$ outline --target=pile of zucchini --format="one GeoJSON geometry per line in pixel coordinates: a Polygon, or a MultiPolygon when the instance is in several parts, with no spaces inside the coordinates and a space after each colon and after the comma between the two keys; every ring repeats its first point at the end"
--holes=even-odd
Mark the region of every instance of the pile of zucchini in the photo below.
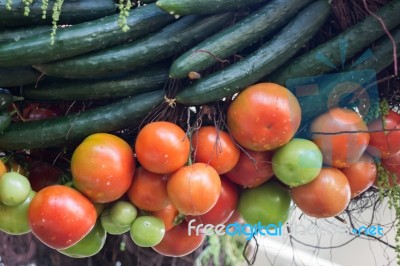
{"type": "MultiPolygon", "coordinates": [[[[120,130],[140,123],[149,112],[164,101],[166,84],[173,79],[180,79],[181,88],[172,100],[176,103],[191,106],[207,104],[233,95],[246,87],[259,81],[272,81],[283,85],[292,78],[319,75],[328,72],[379,41],[374,51],[380,57],[371,57],[358,65],[358,69],[375,69],[377,73],[393,62],[392,44],[378,20],[370,16],[328,41],[307,52],[303,49],[330,19],[331,4],[329,0],[160,0],[131,8],[126,22],[129,30],[123,31],[118,23],[119,11],[113,0],[64,1],[54,43],[50,42],[51,24],[51,15],[42,20],[41,0],[34,0],[28,17],[23,15],[23,1],[13,0],[13,10],[7,10],[5,1],[0,1],[0,89],[0,150],[32,149],[59,146],[80,140],[93,133],[120,130]],[[16,98],[27,102],[107,100],[108,104],[89,110],[39,121],[13,122],[9,113],[9,107],[16,98]],[[339,52],[342,41],[346,40],[346,54],[339,52]],[[201,73],[201,79],[193,80],[188,78],[193,73],[201,73]],[[324,64],[321,55],[328,59],[331,66],[324,64]]],[[[400,0],[393,0],[376,12],[393,36],[398,47],[400,42],[400,0]]]]}

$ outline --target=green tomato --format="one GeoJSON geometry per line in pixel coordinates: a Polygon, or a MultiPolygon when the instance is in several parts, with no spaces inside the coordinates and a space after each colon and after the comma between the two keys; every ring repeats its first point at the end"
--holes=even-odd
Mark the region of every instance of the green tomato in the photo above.
{"type": "Polygon", "coordinates": [[[0,230],[8,234],[15,235],[21,235],[27,233],[31,231],[28,221],[28,209],[30,204],[32,200],[36,194],[32,189],[28,196],[23,203],[16,206],[7,206],[0,203],[0,230]]]}
{"type": "Polygon", "coordinates": [[[272,169],[278,179],[289,186],[294,187],[309,183],[317,177],[321,170],[323,159],[322,153],[314,142],[304,139],[293,139],[288,143],[275,151],[272,160],[272,169]]]}
{"type": "Polygon", "coordinates": [[[130,225],[121,227],[114,223],[111,219],[110,208],[106,208],[102,213],[100,218],[101,224],[106,231],[108,233],[112,235],[120,235],[125,233],[129,231],[130,229],[130,225]]]}
{"type": "Polygon", "coordinates": [[[131,203],[127,201],[123,201],[122,200],[115,202],[112,206],[110,212],[112,222],[117,225],[122,227],[129,226],[130,226],[137,216],[137,210],[135,206],[131,203]]]}
{"type": "Polygon", "coordinates": [[[66,249],[58,250],[61,253],[67,256],[75,258],[83,258],[90,257],[97,254],[103,247],[105,243],[107,234],[106,230],[102,226],[100,221],[97,221],[95,227],[81,240],[72,246],[66,249]]]}
{"type": "Polygon", "coordinates": [[[165,228],[163,220],[157,217],[151,216],[141,216],[136,219],[132,224],[130,230],[130,235],[135,244],[141,247],[152,247],[160,243],[163,238],[165,234],[165,228]]]}
{"type": "Polygon", "coordinates": [[[1,176],[0,181],[0,200],[2,204],[9,206],[15,206],[20,204],[26,200],[29,195],[31,188],[29,181],[26,177],[16,172],[8,172],[1,176]]]}
{"type": "Polygon", "coordinates": [[[280,221],[283,225],[287,220],[291,209],[292,201],[288,190],[287,190],[274,181],[268,181],[260,186],[253,188],[248,188],[243,191],[239,199],[238,210],[242,218],[249,224],[256,224],[259,222],[264,226],[271,224],[277,225],[280,221]]]}

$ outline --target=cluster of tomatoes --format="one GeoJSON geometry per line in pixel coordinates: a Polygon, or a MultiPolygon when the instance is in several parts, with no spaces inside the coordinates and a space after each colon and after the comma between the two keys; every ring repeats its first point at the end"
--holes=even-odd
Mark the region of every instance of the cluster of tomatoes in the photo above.
{"type": "Polygon", "coordinates": [[[120,235],[129,232],[132,239],[139,247],[151,247],[160,254],[167,256],[183,256],[192,252],[204,242],[205,234],[188,234],[188,221],[195,225],[226,225],[242,219],[247,223],[264,225],[286,223],[294,202],[304,213],[312,217],[323,218],[335,216],[344,211],[352,198],[358,196],[376,182],[377,171],[375,159],[380,157],[387,170],[400,177],[400,152],[399,129],[400,115],[392,111],[382,119],[377,119],[367,126],[360,115],[354,111],[340,108],[333,108],[317,117],[310,125],[311,139],[295,138],[301,123],[301,108],[295,96],[284,87],[271,83],[259,83],[245,89],[231,102],[226,115],[226,131],[210,126],[203,126],[189,133],[174,123],[163,121],[151,122],[141,128],[134,143],[128,143],[114,134],[100,133],[89,136],[74,150],[70,165],[72,182],[68,184],[47,184],[36,185],[38,178],[33,178],[35,171],[31,171],[30,181],[21,174],[0,169],[0,212],[8,215],[0,215],[0,230],[10,234],[21,234],[31,232],[46,245],[72,257],[85,257],[94,255],[102,249],[108,234],[120,235]]]}

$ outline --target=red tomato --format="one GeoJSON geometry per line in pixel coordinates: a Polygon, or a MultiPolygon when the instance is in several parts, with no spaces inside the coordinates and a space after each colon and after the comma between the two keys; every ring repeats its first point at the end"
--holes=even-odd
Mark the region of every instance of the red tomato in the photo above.
{"type": "Polygon", "coordinates": [[[58,116],[62,113],[61,112],[58,107],[52,106],[46,107],[42,107],[41,108],[39,104],[30,104],[24,108],[22,112],[23,117],[27,120],[40,120],[58,116]]]}
{"type": "Polygon", "coordinates": [[[28,169],[29,173],[28,179],[29,179],[31,186],[34,191],[38,191],[47,186],[57,184],[59,183],[59,180],[62,174],[61,170],[50,164],[43,161],[36,161],[31,164],[30,164],[28,169]]]}
{"type": "Polygon", "coordinates": [[[135,206],[143,210],[148,211],[158,211],[164,208],[171,203],[167,191],[167,187],[168,175],[153,173],[140,166],[135,172],[134,178],[132,183],[127,193],[130,200],[135,206]]]}
{"type": "Polygon", "coordinates": [[[360,116],[356,112],[341,108],[334,108],[329,111],[319,116],[312,122],[310,130],[313,133],[312,138],[320,149],[323,155],[324,163],[328,165],[340,168],[347,167],[352,163],[357,162],[367,148],[370,138],[368,133],[364,133],[369,130],[360,116]],[[349,133],[339,133],[341,132],[351,132],[349,133]]]}
{"type": "Polygon", "coordinates": [[[133,177],[135,169],[135,160],[133,152],[130,146],[123,140],[117,136],[105,133],[97,133],[86,138],[74,151],[71,162],[71,169],[73,180],[73,185],[85,195],[95,202],[104,203],[113,201],[121,197],[130,187],[133,177]]]}
{"type": "Polygon", "coordinates": [[[353,198],[359,195],[373,185],[376,179],[377,173],[376,165],[372,157],[366,153],[364,153],[360,160],[354,163],[350,164],[350,166],[346,168],[342,168],[340,169],[345,175],[348,179],[351,191],[351,197],[353,198]]]}
{"type": "Polygon", "coordinates": [[[140,130],[135,143],[135,149],[138,161],[140,162],[143,167],[154,173],[165,174],[174,172],[187,163],[190,152],[190,143],[184,131],[179,127],[173,123],[162,121],[149,123],[140,130]]]}
{"type": "Polygon", "coordinates": [[[240,157],[238,162],[233,169],[225,174],[225,176],[235,183],[244,187],[256,187],[269,180],[274,174],[272,168],[272,157],[273,153],[269,151],[260,152],[248,150],[241,150],[240,157]]]}
{"type": "Polygon", "coordinates": [[[400,151],[400,115],[393,111],[389,111],[389,114],[385,117],[385,121],[382,121],[382,118],[379,118],[373,121],[369,124],[368,129],[371,131],[370,136],[371,137],[368,149],[368,152],[372,155],[376,157],[384,158],[388,158],[394,155],[400,151]],[[386,130],[395,130],[393,131],[383,131],[386,130]]]}
{"type": "Polygon", "coordinates": [[[240,223],[244,223],[244,222],[241,217],[239,212],[236,208],[230,217],[224,224],[227,225],[231,224],[236,223],[236,222],[242,224],[240,223]]]}
{"type": "Polygon", "coordinates": [[[202,127],[194,132],[191,139],[191,143],[194,150],[194,157],[195,161],[208,164],[214,168],[219,174],[223,174],[231,170],[235,166],[239,159],[240,151],[238,147],[229,135],[228,133],[219,130],[212,126],[206,126],[202,127]]]}
{"type": "Polygon", "coordinates": [[[296,187],[291,190],[293,200],[299,208],[302,211],[307,215],[319,218],[326,218],[336,216],[345,210],[351,199],[351,191],[349,183],[345,175],[341,171],[336,168],[322,168],[321,172],[314,180],[307,184],[296,187]]]}
{"type": "Polygon", "coordinates": [[[168,194],[175,207],[181,212],[186,215],[200,215],[209,211],[216,203],[220,195],[221,189],[221,181],[217,172],[209,165],[202,163],[194,163],[194,164],[187,166],[181,168],[170,176],[167,186],[168,194]]]}
{"type": "Polygon", "coordinates": [[[182,222],[182,223],[174,227],[165,233],[164,237],[160,243],[152,248],[157,252],[162,255],[172,257],[181,257],[189,254],[194,251],[201,246],[205,239],[205,235],[203,234],[196,235],[194,231],[188,232],[188,226],[186,222],[182,222]]]}
{"type": "Polygon", "coordinates": [[[175,220],[179,214],[179,212],[173,204],[171,203],[162,209],[162,210],[151,212],[151,216],[152,215],[159,218],[163,220],[165,228],[165,231],[167,231],[174,227],[175,225],[175,220]]]}
{"type": "Polygon", "coordinates": [[[291,140],[298,129],[301,121],[301,108],[295,96],[287,89],[277,84],[271,83],[260,83],[255,85],[248,87],[237,96],[228,108],[227,117],[227,122],[229,130],[232,136],[239,144],[248,149],[258,151],[272,150],[284,145],[291,140]]]}
{"type": "MultiPolygon", "coordinates": [[[[394,155],[388,158],[382,159],[381,162],[383,167],[392,174],[395,175],[396,179],[396,183],[400,184],[400,152],[399,152],[394,155]]],[[[394,182],[393,178],[391,175],[388,179],[389,185],[391,187],[393,186],[394,182]]],[[[376,184],[378,187],[377,181],[376,179],[376,184]]]]}
{"type": "Polygon", "coordinates": [[[202,215],[196,216],[187,216],[185,220],[189,221],[195,218],[196,222],[192,224],[211,224],[216,225],[225,223],[231,216],[235,210],[237,206],[238,200],[238,190],[235,184],[225,178],[221,178],[221,192],[217,202],[208,212],[202,215]]]}
{"type": "Polygon", "coordinates": [[[89,200],[75,189],[66,186],[56,185],[52,185],[40,190],[32,200],[28,210],[28,221],[33,234],[46,245],[55,249],[62,249],[67,248],[75,244],[85,237],[89,233],[96,223],[97,215],[95,207],[89,200]]]}

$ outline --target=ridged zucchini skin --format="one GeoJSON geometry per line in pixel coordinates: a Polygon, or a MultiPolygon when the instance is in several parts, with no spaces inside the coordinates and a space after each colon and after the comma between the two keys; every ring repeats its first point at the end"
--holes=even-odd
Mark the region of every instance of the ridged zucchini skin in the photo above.
{"type": "Polygon", "coordinates": [[[133,42],[113,47],[109,49],[86,55],[52,63],[33,66],[38,70],[50,76],[69,78],[86,78],[99,77],[115,73],[133,70],[153,64],[173,55],[182,50],[186,49],[218,31],[222,28],[233,15],[232,13],[225,13],[212,16],[191,15],[183,17],[176,22],[169,25],[157,32],[149,36],[133,42]]]}
{"type": "Polygon", "coordinates": [[[130,40],[135,39],[165,26],[174,20],[173,16],[166,13],[153,4],[132,9],[126,23],[130,28],[127,32],[123,32],[117,22],[118,18],[118,14],[113,15],[89,22],[74,25],[70,27],[58,29],[55,37],[55,41],[52,46],[50,42],[50,34],[44,33],[12,43],[8,43],[0,45],[0,66],[12,66],[31,65],[38,64],[70,57],[118,44],[130,40]]]}
{"type": "Polygon", "coordinates": [[[248,86],[256,82],[293,57],[296,52],[322,27],[331,12],[330,4],[324,0],[319,0],[305,8],[295,17],[278,33],[273,38],[244,59],[224,69],[218,71],[195,82],[191,85],[178,92],[175,98],[176,102],[187,105],[199,105],[211,102],[233,95],[248,86]]]}
{"type": "MultiPolygon", "coordinates": [[[[73,24],[86,22],[117,13],[117,9],[114,0],[64,0],[58,24],[60,25],[67,24],[73,24]]],[[[22,0],[12,0],[12,10],[6,10],[6,0],[0,0],[0,28],[37,25],[40,24],[45,24],[52,25],[52,12],[55,1],[51,0],[48,1],[48,6],[46,10],[46,18],[42,19],[42,0],[34,0],[30,7],[30,12],[28,16],[24,16],[24,5],[22,0]]]]}
{"type": "Polygon", "coordinates": [[[213,13],[224,12],[248,6],[261,3],[266,2],[266,0],[158,0],[156,3],[159,7],[172,14],[177,15],[200,14],[209,14],[213,13]]]}
{"type": "Polygon", "coordinates": [[[0,67],[0,86],[3,87],[9,87],[25,85],[34,83],[40,79],[41,73],[38,71],[28,66],[24,67],[0,67]]]}
{"type": "Polygon", "coordinates": [[[262,7],[243,19],[235,23],[231,26],[216,34],[208,38],[180,56],[173,62],[170,71],[170,78],[182,78],[187,77],[190,71],[199,72],[216,63],[215,57],[224,59],[240,51],[273,31],[282,25],[295,15],[300,10],[315,0],[273,0],[268,2],[262,7]]]}
{"type": "Polygon", "coordinates": [[[127,74],[120,77],[101,79],[83,79],[79,80],[67,79],[48,79],[40,83],[36,86],[27,87],[23,89],[23,95],[25,99],[46,100],[80,100],[117,98],[129,96],[161,89],[163,88],[168,80],[168,66],[159,67],[156,66],[136,72],[127,74]]]}
{"type": "Polygon", "coordinates": [[[39,34],[46,32],[50,34],[52,27],[47,25],[37,25],[39,26],[24,27],[20,28],[4,29],[0,29],[0,44],[5,43],[11,42],[15,42],[39,34]]]}
{"type": "Polygon", "coordinates": [[[80,141],[91,134],[103,132],[110,132],[128,127],[129,126],[138,125],[147,114],[157,105],[163,101],[165,92],[161,91],[156,91],[122,99],[119,101],[100,107],[60,117],[51,118],[43,120],[31,121],[11,124],[0,136],[0,149],[5,150],[14,150],[44,148],[51,147],[62,146],[73,142],[80,141]]]}
{"type": "MultiPolygon", "coordinates": [[[[270,76],[271,81],[284,85],[286,81],[292,78],[311,76],[318,75],[331,71],[332,67],[327,64],[322,60],[320,60],[320,56],[326,56],[333,65],[339,66],[342,61],[340,50],[345,48],[346,52],[346,59],[350,58],[358,52],[367,47],[373,42],[384,35],[385,31],[379,21],[373,16],[368,16],[365,20],[356,24],[352,27],[341,33],[329,41],[322,44],[308,52],[292,60],[287,64],[281,67],[270,76]]],[[[376,13],[383,21],[388,29],[391,30],[400,24],[400,0],[393,0],[381,8],[376,13]]]]}

